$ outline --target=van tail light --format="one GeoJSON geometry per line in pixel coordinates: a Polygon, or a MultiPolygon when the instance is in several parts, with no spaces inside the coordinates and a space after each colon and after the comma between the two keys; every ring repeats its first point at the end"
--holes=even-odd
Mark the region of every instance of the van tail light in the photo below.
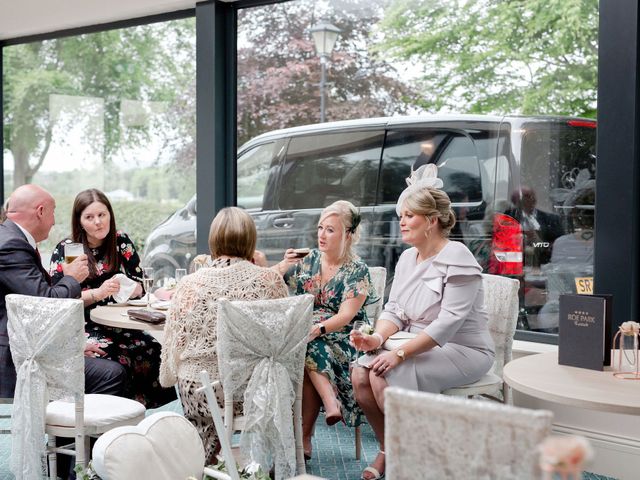
{"type": "Polygon", "coordinates": [[[574,127],[597,128],[597,124],[595,121],[583,120],[570,120],[566,122],[568,126],[574,127]]]}
{"type": "Polygon", "coordinates": [[[521,225],[516,219],[504,214],[496,213],[494,217],[493,230],[492,249],[488,267],[489,273],[503,275],[522,275],[523,271],[523,237],[521,225]]]}

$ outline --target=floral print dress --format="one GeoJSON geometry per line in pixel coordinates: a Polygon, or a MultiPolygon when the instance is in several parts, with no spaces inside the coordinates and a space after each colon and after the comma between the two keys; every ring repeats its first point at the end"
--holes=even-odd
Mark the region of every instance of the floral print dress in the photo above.
{"type": "MultiPolygon", "coordinates": [[[[314,306],[313,319],[314,323],[322,322],[337,314],[342,303],[361,294],[367,295],[366,305],[376,302],[377,296],[371,281],[367,265],[358,258],[345,262],[325,285],[321,285],[321,252],[314,248],[304,259],[302,263],[292,268],[284,278],[297,295],[308,293],[314,295],[314,306]]],[[[307,346],[306,368],[326,375],[337,390],[339,400],[342,404],[344,421],[350,426],[356,426],[363,422],[363,414],[354,397],[349,368],[350,362],[355,358],[356,352],[349,342],[349,335],[354,321],[359,320],[369,321],[363,305],[351,322],[337,332],[330,332],[311,341],[307,346]]]]}
{"type": "MultiPolygon", "coordinates": [[[[128,374],[128,379],[125,395],[142,403],[148,408],[155,408],[177,399],[174,388],[162,388],[159,383],[160,345],[153,337],[142,331],[109,327],[95,323],[90,318],[90,310],[99,305],[104,305],[113,300],[110,297],[85,308],[86,332],[88,339],[98,344],[107,354],[105,358],[118,362],[124,366],[128,374]]],[[[120,270],[114,270],[105,263],[105,252],[103,246],[86,253],[95,256],[98,275],[93,278],[87,278],[81,285],[83,290],[98,288],[106,280],[121,272],[136,281],[142,283],[142,273],[139,256],[133,243],[126,233],[118,231],[116,236],[117,246],[117,253],[120,257],[120,270]]],[[[64,244],[70,241],[65,239],[56,246],[52,253],[50,267],[53,284],[63,277],[62,265],[64,261],[64,244]]]]}

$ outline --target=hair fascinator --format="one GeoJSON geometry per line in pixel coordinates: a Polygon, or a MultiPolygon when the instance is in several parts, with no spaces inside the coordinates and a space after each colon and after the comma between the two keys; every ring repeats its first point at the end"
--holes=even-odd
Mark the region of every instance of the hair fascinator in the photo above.
{"type": "Polygon", "coordinates": [[[357,228],[361,222],[361,215],[359,211],[355,210],[356,211],[352,211],[352,225],[347,230],[348,233],[354,234],[357,228]]]}
{"type": "Polygon", "coordinates": [[[424,188],[428,188],[441,189],[444,185],[442,180],[437,176],[438,172],[438,167],[434,164],[421,165],[417,170],[411,172],[411,175],[406,180],[408,186],[399,196],[396,206],[396,211],[399,217],[401,207],[405,199],[411,194],[424,188]]]}

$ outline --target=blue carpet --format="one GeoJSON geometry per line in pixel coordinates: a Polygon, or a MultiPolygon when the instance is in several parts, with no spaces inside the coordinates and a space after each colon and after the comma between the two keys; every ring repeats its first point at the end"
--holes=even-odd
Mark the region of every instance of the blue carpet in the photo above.
{"type": "MultiPolygon", "coordinates": [[[[313,444],[313,451],[312,458],[307,464],[307,473],[320,477],[332,480],[356,480],[360,478],[360,473],[375,457],[377,453],[377,444],[372,431],[367,424],[362,426],[362,458],[359,462],[355,460],[355,448],[354,429],[348,428],[341,423],[330,427],[325,424],[322,416],[317,423],[313,444]]],[[[9,461],[11,444],[9,435],[0,435],[0,480],[14,480],[13,476],[9,471],[9,461]]],[[[149,410],[148,414],[158,411],[175,411],[182,414],[181,407],[177,401],[155,410],[149,410]]],[[[582,480],[614,480],[606,477],[584,472],[582,480]]],[[[0,414],[8,412],[10,407],[5,405],[0,405],[0,414]]],[[[0,422],[0,428],[8,428],[9,421],[0,422]]]]}

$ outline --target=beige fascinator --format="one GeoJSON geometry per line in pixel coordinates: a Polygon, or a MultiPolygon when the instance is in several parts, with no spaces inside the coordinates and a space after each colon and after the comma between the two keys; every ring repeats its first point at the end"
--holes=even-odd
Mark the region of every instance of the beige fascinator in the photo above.
{"type": "Polygon", "coordinates": [[[438,172],[438,167],[434,164],[426,164],[411,172],[411,175],[406,180],[408,186],[399,196],[396,206],[396,212],[400,217],[400,210],[405,199],[411,194],[424,188],[430,188],[441,189],[443,186],[443,181],[437,176],[438,172]]]}

